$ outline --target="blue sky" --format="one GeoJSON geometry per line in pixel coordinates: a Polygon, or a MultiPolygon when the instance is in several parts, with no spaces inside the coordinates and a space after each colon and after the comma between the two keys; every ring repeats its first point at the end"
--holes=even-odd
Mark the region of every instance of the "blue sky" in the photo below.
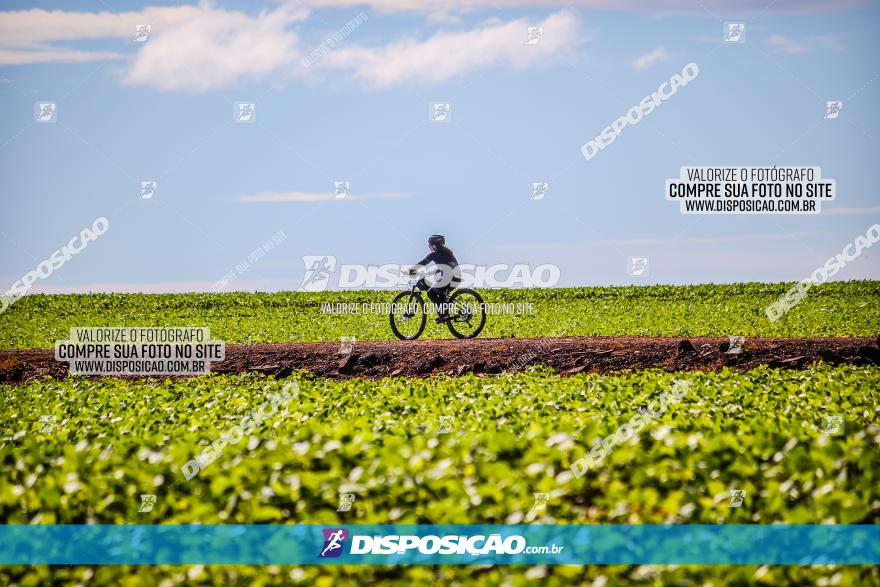
{"type": "MultiPolygon", "coordinates": [[[[424,256],[426,235],[443,232],[462,263],[555,263],[561,270],[560,285],[782,281],[801,280],[880,219],[877,183],[878,97],[878,7],[876,2],[812,0],[702,2],[630,0],[439,2],[320,0],[309,2],[239,2],[148,4],[101,0],[82,2],[5,2],[0,17],[0,165],[4,214],[0,218],[0,286],[4,290],[101,215],[111,222],[107,233],[36,286],[33,291],[205,291],[280,229],[288,238],[229,285],[228,290],[292,290],[302,282],[304,255],[335,255],[340,264],[412,263],[424,256]],[[817,216],[686,216],[664,198],[664,182],[685,165],[815,165],[837,182],[838,197],[817,216]],[[700,76],[588,162],[579,148],[689,62],[698,63],[700,76]],[[309,68],[302,60],[361,12],[367,18],[309,68]],[[745,43],[721,42],[725,21],[746,22],[745,43]],[[57,123],[34,122],[34,102],[57,102],[57,123]],[[256,102],[256,122],[234,123],[235,102],[256,102]],[[430,123],[430,103],[450,102],[451,123],[430,123]],[[648,276],[627,275],[628,256],[649,257],[648,276]],[[336,180],[351,181],[350,197],[339,201],[330,197],[336,180]],[[158,181],[155,199],[139,199],[140,181],[158,181]],[[825,120],[825,100],[844,101],[839,118],[825,120]],[[529,25],[544,26],[540,43],[524,45],[529,25]],[[148,41],[133,43],[135,24],[151,24],[148,41]],[[546,198],[532,201],[532,182],[549,182],[546,198]]],[[[871,249],[837,275],[836,279],[880,278],[880,251],[871,249]]]]}

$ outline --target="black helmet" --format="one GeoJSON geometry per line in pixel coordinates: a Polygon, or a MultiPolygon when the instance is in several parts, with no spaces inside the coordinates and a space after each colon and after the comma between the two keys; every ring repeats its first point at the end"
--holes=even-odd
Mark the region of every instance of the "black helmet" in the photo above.
{"type": "Polygon", "coordinates": [[[442,235],[435,234],[428,237],[428,243],[430,245],[441,246],[445,246],[445,237],[442,235]]]}

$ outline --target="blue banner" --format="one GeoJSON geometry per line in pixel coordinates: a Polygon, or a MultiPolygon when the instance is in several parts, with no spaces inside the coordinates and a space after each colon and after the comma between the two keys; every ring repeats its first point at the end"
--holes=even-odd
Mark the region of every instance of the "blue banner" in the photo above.
{"type": "Polygon", "coordinates": [[[604,564],[711,564],[780,564],[803,565],[821,564],[880,565],[880,525],[337,525],[0,525],[0,564],[90,565],[95,564],[234,564],[238,565],[375,564],[604,564]]]}

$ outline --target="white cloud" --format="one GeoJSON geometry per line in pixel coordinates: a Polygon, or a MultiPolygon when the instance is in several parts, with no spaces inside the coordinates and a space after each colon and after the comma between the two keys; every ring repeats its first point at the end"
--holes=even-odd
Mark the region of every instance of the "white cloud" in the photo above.
{"type": "Polygon", "coordinates": [[[115,52],[89,51],[50,47],[28,48],[5,48],[0,45],[0,65],[18,65],[44,63],[54,63],[59,62],[78,63],[94,61],[102,61],[123,59],[125,55],[115,52]]]}
{"type": "Polygon", "coordinates": [[[280,202],[304,202],[350,200],[361,200],[383,198],[393,198],[412,197],[412,194],[406,193],[392,192],[373,194],[348,194],[345,198],[335,199],[329,192],[325,193],[295,192],[265,192],[256,194],[238,196],[236,199],[241,202],[255,203],[280,202]]]}
{"type": "MultiPolygon", "coordinates": [[[[256,15],[218,8],[204,1],[197,6],[177,8],[148,8],[142,11],[116,14],[33,10],[0,13],[0,64],[18,64],[60,61],[75,62],[126,58],[126,53],[111,51],[89,51],[57,45],[78,40],[120,39],[131,57],[122,79],[125,84],[148,86],[164,91],[200,92],[225,87],[245,81],[305,74],[302,64],[303,49],[292,25],[305,20],[309,12],[298,4],[282,4],[256,15]],[[150,37],[145,43],[130,43],[137,24],[151,24],[150,37]]],[[[546,62],[549,58],[570,51],[587,39],[574,12],[562,10],[537,23],[526,19],[504,22],[495,18],[474,29],[454,32],[441,31],[424,40],[405,38],[374,47],[343,46],[330,51],[316,69],[334,74],[341,69],[374,87],[383,88],[409,83],[437,83],[477,69],[498,66],[521,68],[546,62]],[[538,44],[526,46],[527,26],[542,25],[544,35],[538,44]]]]}
{"type": "Polygon", "coordinates": [[[244,79],[261,79],[273,73],[292,71],[291,64],[299,62],[300,53],[296,34],[286,28],[293,22],[302,20],[307,16],[303,10],[281,8],[271,12],[263,12],[256,16],[250,16],[241,12],[221,10],[203,4],[192,17],[151,35],[150,39],[139,52],[125,78],[126,83],[151,86],[165,91],[203,91],[223,87],[244,79]]]}
{"type": "Polygon", "coordinates": [[[770,3],[766,0],[703,0],[696,2],[691,0],[483,0],[304,0],[312,7],[357,7],[368,6],[382,12],[418,12],[428,14],[435,18],[454,12],[469,12],[484,9],[501,9],[507,7],[576,7],[608,11],[620,11],[656,14],[694,14],[702,16],[728,14],[742,15],[747,13],[836,11],[868,5],[872,0],[780,0],[770,3]]]}
{"type": "Polygon", "coordinates": [[[488,21],[483,27],[463,32],[440,32],[426,40],[404,39],[379,47],[343,47],[328,54],[321,64],[328,68],[351,70],[355,77],[378,89],[410,83],[439,83],[460,74],[487,67],[503,65],[520,68],[548,61],[550,57],[573,50],[579,43],[588,40],[575,13],[568,11],[561,11],[547,17],[543,22],[537,23],[523,19],[508,22],[488,21]],[[534,45],[525,45],[528,25],[537,25],[544,28],[540,42],[534,45]]]}
{"type": "Polygon", "coordinates": [[[191,18],[198,10],[193,7],[172,7],[168,8],[147,8],[139,12],[110,13],[70,12],[58,10],[50,11],[39,9],[0,12],[0,65],[18,65],[32,63],[61,62],[79,62],[122,58],[123,54],[118,52],[78,50],[54,44],[60,42],[106,39],[131,40],[135,37],[136,24],[151,24],[154,30],[159,31],[191,18]]]}
{"type": "Polygon", "coordinates": [[[633,67],[638,70],[641,70],[661,61],[668,59],[668,53],[664,47],[657,47],[652,51],[644,55],[638,57],[632,61],[633,67]]]}
{"type": "Polygon", "coordinates": [[[309,12],[301,7],[283,6],[254,15],[216,8],[212,2],[204,1],[197,6],[161,8],[147,8],[138,12],[110,13],[50,11],[40,9],[0,12],[0,66],[55,62],[77,62],[124,59],[136,49],[124,79],[126,83],[176,91],[202,91],[222,87],[243,79],[260,79],[272,73],[286,73],[291,64],[300,62],[296,34],[287,28],[292,23],[304,20],[309,12]],[[85,50],[66,46],[72,41],[119,40],[120,51],[85,50]],[[132,44],[137,25],[151,25],[148,41],[132,44]]]}
{"type": "Polygon", "coordinates": [[[795,40],[785,36],[776,34],[778,35],[771,35],[767,40],[767,44],[776,51],[788,54],[799,54],[814,50],[822,49],[827,50],[843,50],[843,47],[835,38],[824,35],[818,35],[805,38],[800,41],[795,40]]]}
{"type": "MultiPolygon", "coordinates": [[[[285,0],[255,15],[219,8],[207,0],[194,7],[149,7],[137,12],[73,12],[37,9],[0,12],[0,65],[131,59],[123,74],[123,82],[168,91],[208,91],[246,81],[305,74],[301,65],[303,53],[294,25],[305,20],[309,11],[297,0],[285,0]],[[117,40],[120,47],[87,48],[70,46],[74,41],[117,40]],[[152,28],[147,43],[130,43],[138,24],[150,24],[152,28]]],[[[589,40],[575,12],[562,9],[538,23],[524,18],[506,22],[494,18],[470,30],[442,30],[424,40],[410,36],[375,46],[344,45],[329,52],[316,70],[334,74],[340,70],[375,88],[443,82],[458,75],[490,67],[524,68],[541,64],[574,52],[579,43],[589,40]],[[540,43],[525,46],[526,26],[539,25],[544,29],[540,43]]],[[[380,12],[416,11],[426,15],[434,22],[456,22],[456,14],[496,6],[555,6],[568,3],[561,0],[308,0],[312,6],[372,6],[380,12]]],[[[573,5],[610,10],[657,12],[689,12],[690,0],[669,0],[659,3],[642,0],[576,0],[573,5]]],[[[818,36],[798,41],[776,34],[767,41],[777,50],[795,54],[814,48],[840,48],[831,37],[818,36]]],[[[828,0],[778,0],[773,9],[794,10],[828,10],[862,5],[864,0],[845,0],[833,4],[828,0]]],[[[638,70],[666,58],[666,50],[660,47],[632,62],[638,70]]],[[[764,0],[739,0],[733,3],[741,13],[764,8],[764,0]]],[[[707,0],[709,9],[722,11],[720,0],[707,0]]]]}
{"type": "Polygon", "coordinates": [[[767,39],[767,44],[769,45],[777,51],[789,54],[797,54],[806,52],[808,50],[803,46],[791,39],[782,35],[773,35],[767,39]]]}

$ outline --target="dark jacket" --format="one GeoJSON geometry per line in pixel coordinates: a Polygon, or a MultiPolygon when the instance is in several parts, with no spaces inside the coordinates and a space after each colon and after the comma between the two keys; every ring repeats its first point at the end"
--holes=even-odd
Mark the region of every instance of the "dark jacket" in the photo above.
{"type": "Polygon", "coordinates": [[[441,271],[445,268],[444,266],[449,267],[453,273],[451,284],[456,285],[461,282],[459,263],[451,250],[445,246],[438,246],[435,251],[431,252],[423,259],[417,263],[417,265],[426,266],[431,263],[437,265],[441,271]]]}

